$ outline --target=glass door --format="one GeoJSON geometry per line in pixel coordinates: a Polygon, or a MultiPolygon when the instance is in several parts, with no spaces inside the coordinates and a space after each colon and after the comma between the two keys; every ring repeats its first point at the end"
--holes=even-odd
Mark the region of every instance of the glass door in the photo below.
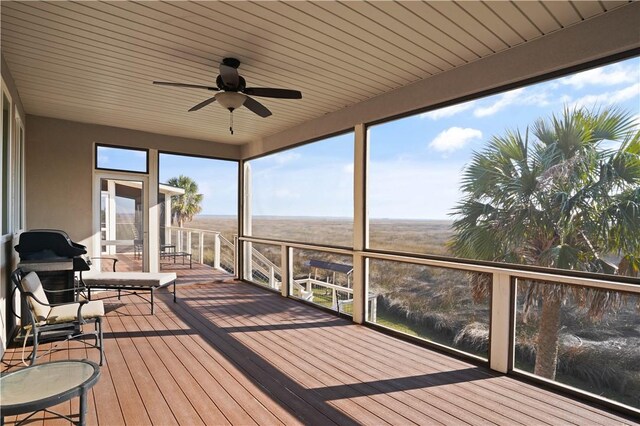
{"type": "MultiPolygon", "coordinates": [[[[96,174],[95,184],[96,202],[95,206],[98,214],[96,218],[99,241],[99,250],[94,249],[94,253],[100,253],[100,257],[118,259],[117,271],[148,271],[148,265],[148,181],[146,176],[123,173],[103,174],[96,174]]],[[[101,260],[95,265],[103,270],[111,269],[112,262],[101,260]]]]}

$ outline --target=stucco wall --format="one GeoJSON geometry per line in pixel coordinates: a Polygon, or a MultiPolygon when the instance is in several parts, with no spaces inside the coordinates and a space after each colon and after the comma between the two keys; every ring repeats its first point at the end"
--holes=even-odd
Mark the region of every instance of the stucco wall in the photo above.
{"type": "Polygon", "coordinates": [[[68,232],[73,241],[90,246],[89,239],[92,234],[92,201],[93,143],[146,148],[164,151],[231,159],[238,159],[240,151],[240,146],[221,144],[204,141],[167,136],[119,128],[74,122],[44,117],[28,115],[26,125],[28,129],[26,143],[27,181],[26,196],[27,222],[30,229],[37,228],[51,228],[62,229],[68,232]]]}
{"type": "Polygon", "coordinates": [[[368,123],[411,111],[422,109],[554,72],[640,47],[640,3],[631,3],[623,7],[508,50],[417,82],[313,120],[253,142],[243,145],[242,155],[244,159],[351,128],[360,123],[368,123]]]}

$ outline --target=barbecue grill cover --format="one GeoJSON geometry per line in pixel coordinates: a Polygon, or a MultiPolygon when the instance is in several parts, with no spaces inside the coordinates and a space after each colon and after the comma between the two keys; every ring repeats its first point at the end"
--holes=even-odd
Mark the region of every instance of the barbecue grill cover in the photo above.
{"type": "Polygon", "coordinates": [[[86,246],[72,242],[64,231],[59,230],[39,229],[24,232],[20,235],[19,244],[15,246],[16,251],[18,252],[22,261],[31,260],[44,260],[67,259],[82,255],[87,253],[86,246]]]}

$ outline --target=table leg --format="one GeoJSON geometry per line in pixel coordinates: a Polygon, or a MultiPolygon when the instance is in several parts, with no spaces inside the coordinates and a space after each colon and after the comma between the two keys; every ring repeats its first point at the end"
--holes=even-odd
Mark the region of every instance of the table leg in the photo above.
{"type": "Polygon", "coordinates": [[[79,420],[78,425],[81,426],[85,426],[86,424],[86,420],[85,418],[87,410],[86,391],[84,388],[80,395],[80,407],[79,420]]]}

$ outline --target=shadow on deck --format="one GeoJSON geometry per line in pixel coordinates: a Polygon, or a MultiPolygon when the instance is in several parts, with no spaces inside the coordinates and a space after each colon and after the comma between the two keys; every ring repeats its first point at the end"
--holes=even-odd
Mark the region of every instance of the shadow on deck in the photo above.
{"type": "MultiPolygon", "coordinates": [[[[105,360],[100,381],[90,392],[88,424],[270,424],[352,425],[359,424],[590,424],[632,423],[628,419],[581,402],[405,342],[253,286],[232,281],[179,286],[177,303],[164,291],[158,293],[156,315],[150,315],[147,302],[130,296],[105,300],[105,360]]],[[[53,344],[54,350],[46,359],[88,358],[97,361],[97,350],[85,349],[79,341],[53,344]]],[[[21,347],[5,352],[3,370],[19,368],[21,347]]],[[[77,398],[53,409],[63,413],[78,412],[77,398]]],[[[38,414],[37,421],[47,420],[49,415],[38,414]]],[[[14,417],[5,419],[8,425],[16,421],[14,417]]]]}

